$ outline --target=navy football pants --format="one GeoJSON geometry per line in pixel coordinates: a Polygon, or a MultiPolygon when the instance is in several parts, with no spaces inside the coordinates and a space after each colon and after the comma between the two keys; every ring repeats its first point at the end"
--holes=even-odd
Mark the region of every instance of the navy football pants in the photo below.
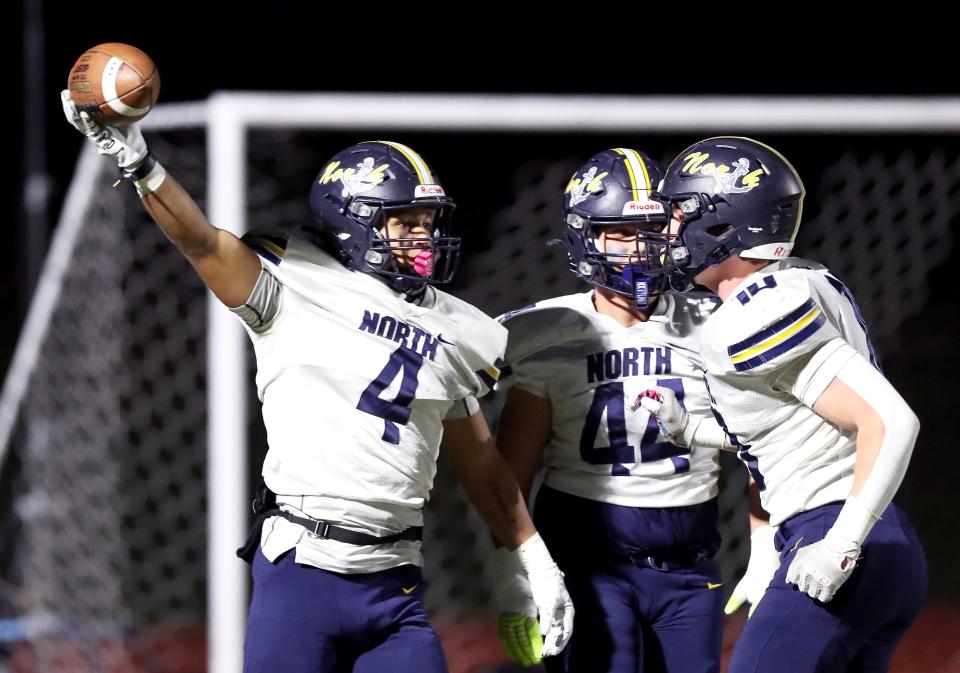
{"type": "Polygon", "coordinates": [[[719,673],[722,643],[723,593],[718,565],[710,558],[720,539],[716,530],[717,504],[713,501],[687,507],[649,509],[621,506],[583,499],[545,486],[538,493],[535,511],[536,525],[562,571],[576,611],[572,638],[560,656],[544,660],[549,673],[719,673]],[[671,570],[656,569],[640,559],[644,547],[683,556],[687,550],[701,550],[688,563],[670,563],[671,570]]]}
{"type": "Polygon", "coordinates": [[[573,637],[560,656],[544,660],[549,673],[584,673],[591,672],[632,673],[719,673],[722,638],[722,592],[717,564],[712,560],[705,560],[691,568],[666,572],[624,563],[604,569],[580,570],[576,568],[564,568],[565,580],[576,610],[573,637]]]}
{"type": "Polygon", "coordinates": [[[423,601],[422,575],[419,566],[404,565],[384,571],[365,574],[341,574],[295,563],[293,551],[286,553],[272,565],[258,549],[253,566],[254,585],[244,647],[244,673],[446,673],[447,668],[443,652],[434,630],[428,622],[423,601]]]}

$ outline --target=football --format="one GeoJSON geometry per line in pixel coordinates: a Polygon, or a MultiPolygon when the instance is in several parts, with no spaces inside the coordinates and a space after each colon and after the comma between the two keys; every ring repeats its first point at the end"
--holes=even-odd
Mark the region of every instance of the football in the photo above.
{"type": "Polygon", "coordinates": [[[70,70],[67,87],[78,111],[87,111],[95,121],[117,126],[132,123],[145,117],[156,103],[159,95],[160,81],[158,70],[150,57],[138,48],[122,43],[104,43],[87,50],[77,60],[70,70]]]}

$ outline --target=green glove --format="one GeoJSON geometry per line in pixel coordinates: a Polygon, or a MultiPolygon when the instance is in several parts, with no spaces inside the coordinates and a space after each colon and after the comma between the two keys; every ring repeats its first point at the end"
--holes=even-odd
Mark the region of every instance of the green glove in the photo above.
{"type": "Polygon", "coordinates": [[[510,659],[525,666],[531,666],[541,663],[543,642],[538,619],[538,612],[531,593],[529,581],[517,555],[504,549],[495,549],[490,558],[490,567],[493,580],[493,596],[498,614],[498,636],[504,650],[510,659]]]}
{"type": "Polygon", "coordinates": [[[498,635],[502,646],[510,659],[525,666],[540,664],[542,660],[541,654],[543,642],[539,627],[539,621],[535,618],[513,612],[499,614],[498,625],[498,635]]]}

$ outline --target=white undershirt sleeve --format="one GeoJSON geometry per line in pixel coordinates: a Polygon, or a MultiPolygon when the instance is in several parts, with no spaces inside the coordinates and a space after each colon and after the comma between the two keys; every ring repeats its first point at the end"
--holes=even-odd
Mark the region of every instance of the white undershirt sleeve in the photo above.
{"type": "Polygon", "coordinates": [[[259,333],[267,330],[278,313],[281,304],[282,288],[281,282],[265,268],[263,268],[251,293],[243,305],[236,307],[230,307],[230,310],[240,317],[253,331],[259,333]]]}

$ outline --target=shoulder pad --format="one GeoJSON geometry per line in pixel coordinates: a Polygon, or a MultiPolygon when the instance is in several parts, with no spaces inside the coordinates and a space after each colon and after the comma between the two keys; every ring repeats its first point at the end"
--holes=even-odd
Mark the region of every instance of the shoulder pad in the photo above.
{"type": "Polygon", "coordinates": [[[459,345],[458,352],[471,369],[492,389],[500,373],[500,369],[503,363],[502,358],[507,343],[507,332],[502,325],[478,308],[452,295],[434,288],[436,295],[436,302],[433,309],[449,318],[450,334],[454,335],[459,345]]]}
{"type": "Polygon", "coordinates": [[[279,265],[285,254],[289,241],[289,237],[272,233],[267,233],[254,231],[246,234],[241,238],[243,242],[260,256],[275,265],[279,265]]]}
{"type": "Polygon", "coordinates": [[[551,316],[555,317],[566,312],[573,314],[583,314],[582,306],[585,299],[584,295],[589,293],[565,295],[547,299],[515,309],[508,311],[497,317],[498,321],[505,325],[509,322],[526,321],[530,320],[529,316],[540,314],[542,320],[543,312],[550,312],[551,316]]]}
{"type": "Polygon", "coordinates": [[[545,348],[555,346],[571,339],[580,338],[595,328],[593,320],[570,301],[557,301],[569,298],[564,297],[545,301],[504,314],[498,319],[508,332],[507,361],[511,363],[519,362],[528,356],[545,348]]]}

